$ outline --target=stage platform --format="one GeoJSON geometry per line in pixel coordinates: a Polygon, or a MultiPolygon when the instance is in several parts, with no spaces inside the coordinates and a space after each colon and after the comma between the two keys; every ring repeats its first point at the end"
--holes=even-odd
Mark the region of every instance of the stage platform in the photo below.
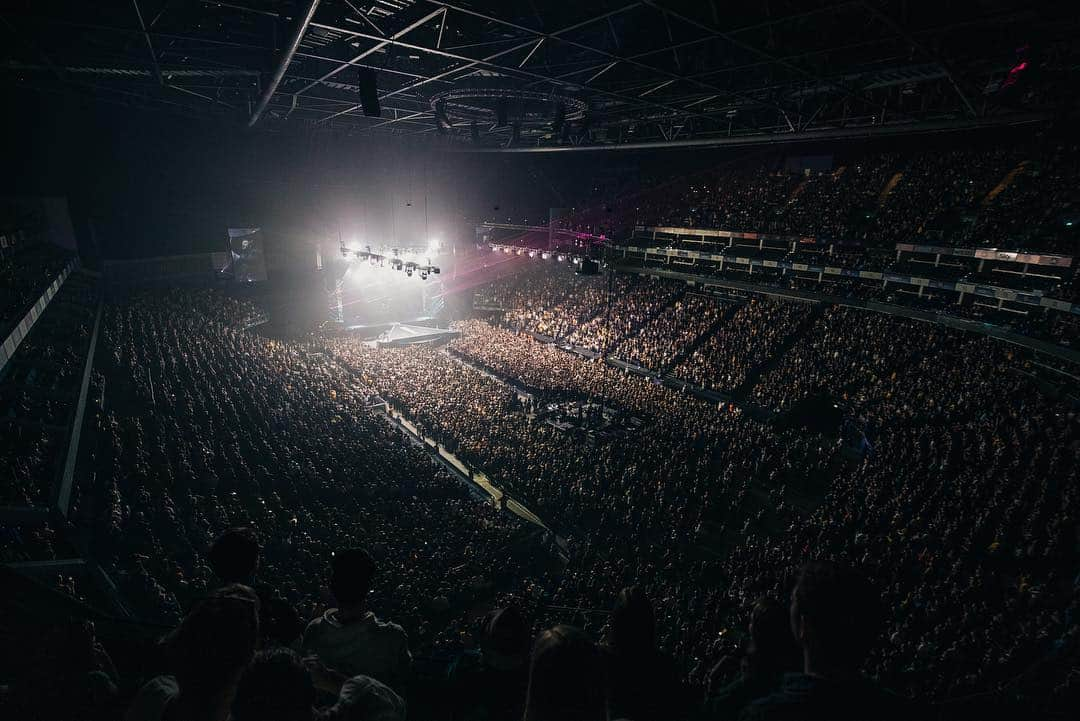
{"type": "Polygon", "coordinates": [[[421,343],[445,343],[461,335],[459,331],[401,323],[395,323],[381,333],[375,340],[379,347],[397,347],[421,343]]]}

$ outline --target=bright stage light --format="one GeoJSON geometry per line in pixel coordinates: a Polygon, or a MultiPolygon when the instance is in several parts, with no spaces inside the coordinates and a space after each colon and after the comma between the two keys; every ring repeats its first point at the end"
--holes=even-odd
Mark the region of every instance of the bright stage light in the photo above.
{"type": "Polygon", "coordinates": [[[528,254],[530,258],[534,258],[537,256],[537,252],[534,250],[529,250],[528,254]]]}
{"type": "Polygon", "coordinates": [[[543,260],[547,260],[551,258],[551,253],[544,251],[541,255],[541,256],[543,260]]]}

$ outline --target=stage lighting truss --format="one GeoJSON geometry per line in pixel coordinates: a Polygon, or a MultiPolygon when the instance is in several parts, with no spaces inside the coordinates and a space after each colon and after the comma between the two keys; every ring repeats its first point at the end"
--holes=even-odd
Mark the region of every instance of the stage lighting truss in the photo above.
{"type": "Polygon", "coordinates": [[[362,250],[349,249],[343,242],[341,248],[342,257],[348,261],[351,254],[356,262],[368,261],[372,267],[383,267],[388,262],[391,270],[404,271],[407,277],[411,277],[414,272],[418,273],[421,279],[425,280],[432,274],[441,274],[441,268],[430,263],[430,260],[426,259],[424,265],[414,261],[402,260],[399,249],[392,249],[391,256],[373,252],[368,245],[362,250]]]}
{"type": "Polygon", "coordinates": [[[492,252],[502,252],[506,254],[515,254],[519,256],[527,254],[529,257],[534,259],[538,257],[544,261],[554,259],[558,262],[565,262],[569,260],[575,264],[581,263],[582,256],[570,255],[563,253],[556,253],[534,249],[528,249],[518,246],[489,243],[489,247],[492,252]]]}

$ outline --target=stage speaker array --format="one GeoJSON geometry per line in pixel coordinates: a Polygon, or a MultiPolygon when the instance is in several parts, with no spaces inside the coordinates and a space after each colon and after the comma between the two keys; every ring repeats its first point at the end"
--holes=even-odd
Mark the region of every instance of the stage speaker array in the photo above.
{"type": "Polygon", "coordinates": [[[377,117],[381,116],[381,110],[379,101],[375,71],[369,68],[358,68],[358,88],[364,116],[369,117],[377,117]]]}

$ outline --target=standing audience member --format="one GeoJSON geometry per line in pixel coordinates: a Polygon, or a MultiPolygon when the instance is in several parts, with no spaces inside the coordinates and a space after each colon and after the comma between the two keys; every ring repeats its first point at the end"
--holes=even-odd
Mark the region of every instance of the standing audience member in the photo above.
{"type": "Polygon", "coordinates": [[[683,719],[685,712],[685,696],[681,690],[675,665],[672,659],[657,648],[655,615],[652,604],[639,586],[623,588],[617,597],[610,620],[610,632],[600,649],[606,666],[610,711],[613,718],[627,717],[636,721],[683,719]]]}
{"type": "Polygon", "coordinates": [[[299,616],[293,607],[273,589],[257,582],[256,577],[259,565],[260,547],[254,531],[247,527],[234,527],[225,531],[214,541],[208,552],[208,559],[214,573],[223,584],[244,584],[254,589],[260,601],[260,633],[265,645],[276,645],[289,646],[299,638],[302,628],[299,616]]]}
{"type": "Polygon", "coordinates": [[[338,551],[331,560],[331,592],[339,605],[309,623],[303,635],[302,648],[305,654],[314,654],[326,665],[349,676],[369,675],[402,694],[410,673],[411,659],[406,633],[399,625],[379,620],[367,607],[367,598],[375,571],[375,562],[364,549],[355,548],[338,551]]]}
{"type": "Polygon", "coordinates": [[[277,648],[259,652],[240,677],[232,704],[232,715],[230,721],[312,721],[315,716],[316,691],[311,675],[297,654],[290,649],[277,648]]]}
{"type": "Polygon", "coordinates": [[[258,637],[258,599],[250,588],[232,585],[197,604],[184,619],[179,627],[163,641],[175,674],[156,676],[140,689],[125,715],[125,721],[226,721],[229,717],[235,691],[241,674],[254,655],[258,637]]]}
{"type": "Polygon", "coordinates": [[[492,611],[485,619],[480,635],[479,652],[466,652],[452,670],[450,680],[454,698],[453,717],[455,721],[498,721],[502,719],[521,719],[528,682],[529,642],[530,633],[528,625],[515,606],[492,611]]]}
{"type": "Polygon", "coordinates": [[[870,719],[892,719],[908,721],[918,714],[916,704],[886,689],[860,674],[859,669],[880,635],[883,618],[879,594],[866,577],[850,568],[832,562],[811,562],[803,566],[791,596],[790,611],[791,629],[803,651],[803,672],[787,675],[780,690],[752,703],[741,717],[753,721],[864,721],[870,719]]]}
{"type": "Polygon", "coordinates": [[[774,599],[765,597],[758,600],[752,609],[750,624],[750,644],[740,677],[710,694],[706,704],[710,717],[718,719],[735,719],[750,702],[779,690],[786,673],[798,672],[802,667],[802,654],[792,635],[789,610],[774,599]]]}
{"type": "Polygon", "coordinates": [[[558,625],[540,633],[533,647],[529,675],[524,721],[607,721],[608,717],[601,657],[598,648],[581,629],[566,625],[558,625]]]}

